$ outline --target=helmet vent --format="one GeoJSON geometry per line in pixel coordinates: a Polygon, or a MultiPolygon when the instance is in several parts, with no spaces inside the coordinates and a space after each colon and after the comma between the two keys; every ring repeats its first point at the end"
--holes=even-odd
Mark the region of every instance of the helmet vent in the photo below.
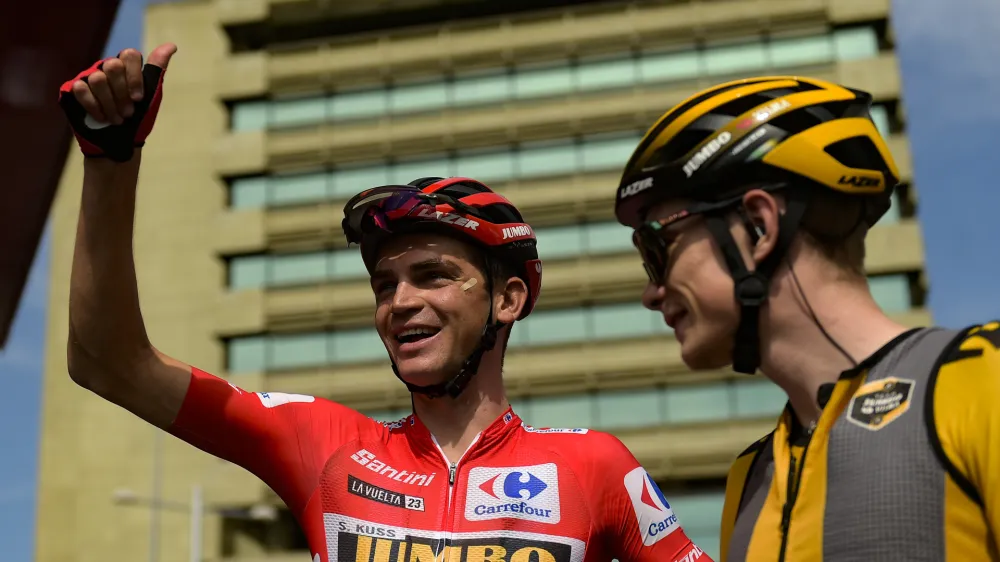
{"type": "Polygon", "coordinates": [[[880,156],[877,148],[867,136],[856,136],[841,140],[826,147],[825,151],[842,164],[852,168],[874,170],[886,170],[887,166],[880,156]]]}

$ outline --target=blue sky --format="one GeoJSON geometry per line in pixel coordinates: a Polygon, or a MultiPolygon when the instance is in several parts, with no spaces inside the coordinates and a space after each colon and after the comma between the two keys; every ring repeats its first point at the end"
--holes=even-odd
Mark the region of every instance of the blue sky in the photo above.
{"type": "MultiPolygon", "coordinates": [[[[930,288],[930,305],[938,324],[956,327],[1000,316],[1000,292],[995,288],[1000,272],[995,229],[1000,213],[1000,160],[995,155],[995,134],[1000,128],[1000,107],[994,100],[1000,93],[1000,72],[996,64],[996,53],[1000,53],[1000,4],[995,0],[895,0],[893,14],[904,83],[904,96],[919,199],[919,217],[923,225],[930,288]]],[[[47,235],[33,268],[6,350],[0,353],[0,380],[9,399],[0,410],[0,539],[0,558],[7,562],[30,562],[33,555],[38,428],[49,251],[47,235]]],[[[123,0],[107,51],[109,55],[129,46],[140,46],[143,0],[123,0]]]]}

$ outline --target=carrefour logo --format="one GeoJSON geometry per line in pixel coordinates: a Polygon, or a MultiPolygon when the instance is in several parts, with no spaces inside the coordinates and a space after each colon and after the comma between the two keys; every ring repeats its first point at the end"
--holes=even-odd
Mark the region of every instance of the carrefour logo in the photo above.
{"type": "Polygon", "coordinates": [[[625,476],[624,483],[634,508],[640,533],[643,538],[643,544],[647,546],[654,544],[671,533],[680,528],[677,517],[672,511],[668,502],[656,484],[645,470],[641,467],[637,467],[625,476]]]}
{"type": "Polygon", "coordinates": [[[557,466],[553,463],[532,466],[500,468],[486,467],[478,467],[470,469],[465,511],[466,519],[473,521],[508,518],[521,519],[554,524],[561,520],[559,499],[557,466]]]}

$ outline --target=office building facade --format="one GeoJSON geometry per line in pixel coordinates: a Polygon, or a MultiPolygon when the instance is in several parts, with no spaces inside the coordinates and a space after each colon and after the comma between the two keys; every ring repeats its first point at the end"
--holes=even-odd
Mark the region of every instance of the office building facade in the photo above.
{"type": "MultiPolygon", "coordinates": [[[[309,0],[194,0],[150,6],[146,20],[145,49],[170,40],[180,47],[166,76],[164,107],[143,156],[135,245],[141,300],[150,338],[160,349],[249,389],[303,393],[336,400],[380,419],[398,419],[409,412],[409,395],[393,376],[382,344],[372,326],[373,301],[357,248],[347,248],[340,230],[343,203],[361,189],[428,176],[468,176],[483,180],[512,200],[535,227],[546,272],[538,309],[513,328],[504,377],[514,407],[531,425],[601,429],[621,437],[663,489],[690,536],[715,555],[725,473],[734,456],[771,428],[784,403],[781,392],[764,380],[724,371],[691,374],[680,361],[677,342],[657,314],[643,309],[637,300],[646,279],[627,230],[613,221],[613,198],[620,170],[644,131],[664,110],[701,88],[727,79],[764,74],[800,74],[833,80],[874,93],[873,119],[885,135],[905,178],[889,214],[869,235],[867,265],[873,295],[888,312],[907,325],[927,325],[923,255],[888,0],[721,0],[710,2],[488,2],[484,0],[356,3],[309,0]]],[[[73,385],[65,368],[68,281],[82,165],[73,154],[54,211],[53,257],[38,526],[38,562],[128,559],[175,560],[189,547],[188,493],[194,483],[205,486],[204,559],[249,562],[306,560],[307,547],[277,497],[256,479],[149,427],[73,385]]]]}

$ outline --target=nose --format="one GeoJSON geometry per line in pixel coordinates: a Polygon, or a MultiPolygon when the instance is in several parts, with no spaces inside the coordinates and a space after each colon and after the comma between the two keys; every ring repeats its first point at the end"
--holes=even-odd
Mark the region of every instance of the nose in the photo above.
{"type": "Polygon", "coordinates": [[[656,284],[650,281],[647,284],[643,291],[641,299],[644,307],[650,310],[655,311],[660,311],[666,295],[665,286],[656,284]]]}
{"type": "Polygon", "coordinates": [[[406,282],[399,282],[395,288],[392,299],[390,312],[395,315],[403,314],[421,309],[421,302],[419,296],[421,290],[406,282]]]}

